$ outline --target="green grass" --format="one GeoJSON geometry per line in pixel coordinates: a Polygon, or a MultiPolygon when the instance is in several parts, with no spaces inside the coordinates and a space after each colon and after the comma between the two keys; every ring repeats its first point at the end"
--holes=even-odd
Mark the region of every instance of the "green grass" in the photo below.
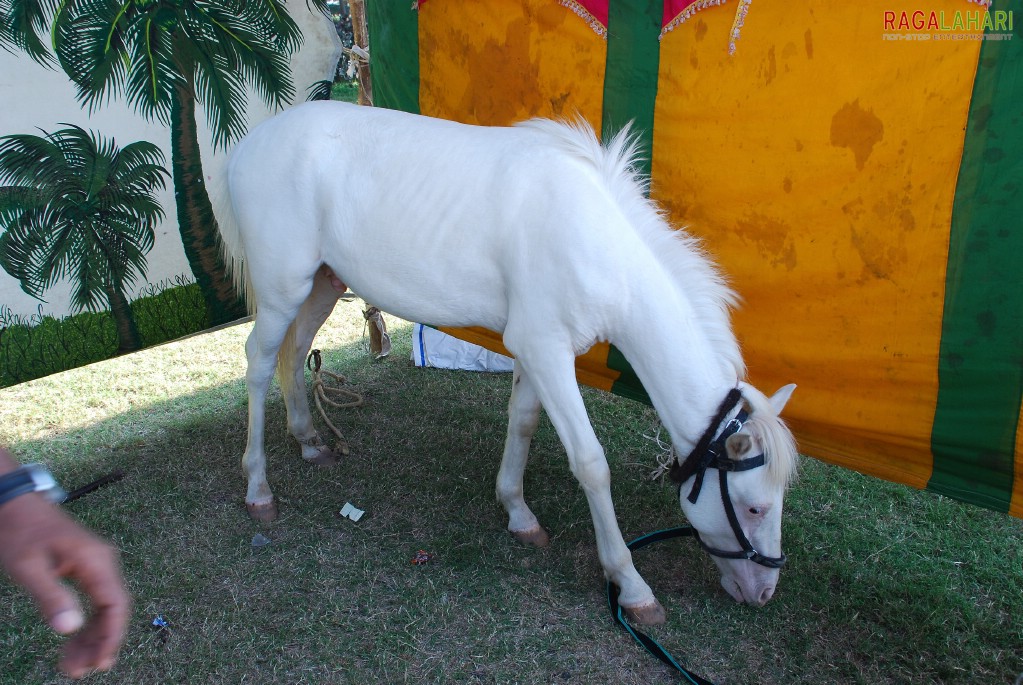
{"type": "Polygon", "coordinates": [[[357,102],[358,96],[358,91],[359,85],[355,82],[338,82],[333,85],[331,92],[331,99],[353,103],[357,102]]]}
{"type": "MultiPolygon", "coordinates": [[[[268,476],[281,502],[281,519],[266,528],[246,518],[240,460],[247,426],[242,345],[249,326],[237,327],[0,390],[0,438],[23,460],[45,461],[70,488],[121,467],[126,479],[67,506],[73,515],[118,544],[135,604],[128,638],[115,672],[92,680],[113,683],[673,683],[679,680],[611,624],[586,501],[569,474],[561,446],[548,421],[541,421],[526,479],[527,498],[552,535],[552,547],[540,551],[519,545],[504,530],[506,519],[492,492],[505,428],[508,376],[411,369],[409,325],[390,319],[396,350],[378,363],[366,355],[362,319],[355,304],[342,304],[318,339],[326,368],[343,373],[367,401],[361,408],[331,412],[352,445],[352,455],[332,470],[304,465],[285,430],[282,400],[275,385],[268,405],[268,476]],[[347,500],[368,511],[359,524],[341,519],[336,513],[347,500]],[[419,548],[436,554],[435,563],[416,567],[409,562],[419,548]],[[149,623],[159,613],[170,623],[170,633],[155,633],[149,623]],[[273,542],[255,550],[249,543],[258,531],[273,542]]],[[[785,547],[790,559],[775,598],[760,611],[737,605],[720,590],[712,563],[690,540],[659,544],[636,553],[636,563],[667,609],[668,623],[650,632],[695,671],[720,684],[1013,683],[1023,668],[1023,525],[1021,521],[807,459],[786,504],[785,547]]],[[[681,522],[674,489],[645,479],[655,463],[649,440],[656,416],[640,404],[587,389],[585,399],[612,465],[613,493],[622,529],[628,538],[681,522]]],[[[60,641],[40,625],[27,598],[13,586],[0,584],[0,683],[61,683],[54,668],[60,641]]]]}

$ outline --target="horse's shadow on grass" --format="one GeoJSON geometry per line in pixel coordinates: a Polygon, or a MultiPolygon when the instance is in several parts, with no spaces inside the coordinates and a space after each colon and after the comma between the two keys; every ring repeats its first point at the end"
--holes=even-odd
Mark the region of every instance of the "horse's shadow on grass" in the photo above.
{"type": "MultiPolygon", "coordinates": [[[[246,392],[241,378],[46,440],[22,444],[22,451],[45,453],[61,445],[90,444],[86,459],[54,458],[65,484],[73,486],[120,468],[126,478],[67,506],[73,514],[118,544],[135,601],[135,618],[122,664],[135,680],[205,676],[227,666],[250,647],[279,654],[283,670],[342,662],[351,673],[379,673],[398,652],[424,677],[463,683],[530,679],[521,658],[569,681],[612,675],[621,682],[671,682],[671,675],[610,624],[587,504],[569,472],[563,449],[549,422],[543,421],[534,440],[525,484],[527,500],[552,535],[552,546],[541,551],[517,544],[505,531],[506,519],[493,493],[504,437],[510,376],[410,369],[406,329],[400,329],[391,358],[373,363],[358,342],[324,350],[324,357],[367,401],[361,408],[327,411],[350,444],[352,454],[332,469],[304,464],[287,430],[281,393],[271,392],[267,414],[268,477],[281,503],[281,518],[266,527],[247,519],[240,459],[246,436],[246,392]],[[147,622],[158,613],[172,617],[173,638],[157,649],[147,622]],[[346,501],[368,512],[357,524],[338,516],[346,501]],[[435,555],[422,569],[410,563],[420,549],[435,555]],[[270,544],[252,547],[257,532],[270,544]],[[506,671],[492,665],[501,658],[511,664],[506,671]],[[337,634],[351,643],[341,649],[337,634]]],[[[722,682],[968,682],[961,669],[1010,682],[1023,655],[1006,617],[1019,614],[1021,529],[1017,522],[810,461],[787,503],[784,544],[790,556],[775,599],[760,611],[736,605],[720,591],[712,564],[690,540],[638,551],[637,565],[668,610],[668,623],[652,633],[698,672],[722,682]],[[992,556],[978,555],[970,542],[949,534],[943,519],[956,517],[985,530],[992,556]],[[1016,559],[1015,577],[1004,569],[1016,559]],[[1007,596],[990,589],[999,581],[1007,596]]],[[[653,465],[652,447],[641,435],[654,429],[650,408],[592,390],[584,395],[595,427],[609,451],[617,513],[626,538],[682,523],[675,491],[645,478],[653,465]]],[[[16,645],[29,677],[39,654],[16,645]]]]}

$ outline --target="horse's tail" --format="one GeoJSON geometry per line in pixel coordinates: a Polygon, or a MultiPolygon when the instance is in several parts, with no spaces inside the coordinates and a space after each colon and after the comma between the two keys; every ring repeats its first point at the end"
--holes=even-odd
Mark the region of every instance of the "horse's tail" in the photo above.
{"type": "MultiPolygon", "coordinates": [[[[256,296],[245,263],[245,251],[240,228],[234,208],[234,202],[230,192],[230,162],[221,165],[218,173],[214,176],[209,189],[215,217],[217,221],[222,259],[226,269],[231,276],[237,292],[243,293],[250,314],[256,314],[256,296]]],[[[286,393],[293,384],[294,359],[296,348],[296,319],[289,327],[278,352],[277,365],[278,376],[282,391],[286,393]]]]}
{"type": "Polygon", "coordinates": [[[295,354],[297,349],[296,334],[298,319],[296,318],[289,326],[278,351],[277,360],[277,373],[281,391],[285,397],[289,396],[291,390],[294,385],[295,373],[295,354]]]}
{"type": "Polygon", "coordinates": [[[254,314],[256,310],[256,301],[251,282],[245,267],[244,246],[230,191],[229,176],[230,160],[221,163],[210,184],[209,191],[217,226],[222,259],[225,268],[232,279],[236,292],[243,294],[249,313],[254,314]]]}

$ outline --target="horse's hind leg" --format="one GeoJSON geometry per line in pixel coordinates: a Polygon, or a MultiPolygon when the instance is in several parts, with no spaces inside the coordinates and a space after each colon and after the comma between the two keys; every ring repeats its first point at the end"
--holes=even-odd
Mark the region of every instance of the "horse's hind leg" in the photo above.
{"type": "Polygon", "coordinates": [[[338,458],[319,436],[311,416],[305,383],[304,368],[305,361],[317,332],[329,316],[345,287],[326,267],[321,267],[314,278],[312,290],[300,309],[298,315],[283,344],[279,358],[279,374],[286,404],[289,431],[300,444],[303,459],[315,464],[325,466],[336,464],[338,458]]]}
{"type": "Polygon", "coordinates": [[[509,406],[509,420],[503,456],[497,479],[497,496],[509,515],[508,529],[514,537],[524,543],[542,547],[549,544],[549,537],[525,502],[523,495],[523,477],[531,441],[537,427],[541,405],[532,383],[520,364],[516,363],[513,378],[513,384],[509,406]]]}
{"type": "Polygon", "coordinates": [[[266,480],[266,460],[264,440],[265,424],[265,403],[267,391],[272,378],[279,348],[292,321],[292,317],[270,307],[263,307],[257,314],[253,328],[246,342],[247,368],[246,376],[249,420],[247,445],[242,463],[248,482],[246,503],[250,516],[255,519],[268,522],[276,518],[277,511],[272,492],[266,480]]]}

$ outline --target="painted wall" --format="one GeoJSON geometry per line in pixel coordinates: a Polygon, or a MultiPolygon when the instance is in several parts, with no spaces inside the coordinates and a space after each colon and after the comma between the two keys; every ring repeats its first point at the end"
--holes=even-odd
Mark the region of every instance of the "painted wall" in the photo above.
{"type": "MultiPolygon", "coordinates": [[[[139,140],[150,141],[165,150],[166,166],[170,168],[170,135],[168,127],[147,121],[122,100],[111,101],[90,114],[76,99],[74,85],[61,69],[41,66],[23,53],[16,54],[0,50],[0,136],[15,134],[41,134],[39,129],[49,132],[64,128],[63,124],[74,124],[114,139],[120,147],[139,140]]],[[[293,59],[291,66],[297,101],[305,100],[307,86],[317,81],[331,78],[340,54],[340,41],[332,24],[320,14],[309,11],[304,2],[293,0],[289,7],[305,38],[303,46],[293,59]]],[[[178,231],[173,186],[169,183],[157,197],[166,214],[156,233],[156,242],[148,257],[147,282],[155,283],[183,275],[192,280],[178,231]]],[[[41,304],[43,314],[60,317],[69,313],[69,284],[59,284],[46,292],[45,303],[23,292],[18,281],[0,269],[0,302],[18,316],[34,315],[41,304]]],[[[224,152],[215,153],[200,104],[198,114],[203,165],[207,177],[217,170],[227,157],[224,152]]],[[[272,114],[254,93],[249,92],[248,120],[251,127],[272,114]]],[[[139,284],[135,291],[141,291],[146,284],[139,284]]]]}

